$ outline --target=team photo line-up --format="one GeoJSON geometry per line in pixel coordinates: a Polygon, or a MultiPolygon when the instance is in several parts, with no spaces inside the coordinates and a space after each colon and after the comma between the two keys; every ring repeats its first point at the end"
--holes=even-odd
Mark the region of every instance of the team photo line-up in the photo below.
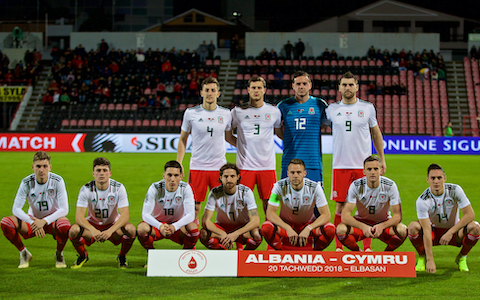
{"type": "Polygon", "coordinates": [[[165,238],[182,245],[184,249],[194,249],[198,239],[207,249],[222,249],[255,250],[265,238],[269,250],[323,250],[335,239],[336,251],[343,251],[343,246],[353,251],[361,251],[357,243],[362,239],[364,252],[371,251],[371,238],[377,238],[387,244],[385,251],[396,250],[408,237],[418,253],[417,271],[437,272],[431,247],[437,245],[453,245],[462,248],[456,259],[460,271],[468,271],[466,256],[480,237],[480,226],[474,219],[475,215],[469,201],[460,185],[446,183],[446,174],[441,166],[432,163],[427,170],[428,188],[416,199],[417,220],[403,225],[400,196],[395,182],[383,175],[387,167],[383,150],[383,138],[377,122],[374,104],[357,99],[358,79],[349,71],[338,81],[342,100],[328,105],[323,99],[310,96],[312,83],[309,73],[299,71],[293,75],[292,85],[295,95],[274,106],[264,102],[266,83],[262,77],[253,76],[248,83],[249,102],[230,110],[217,106],[221,86],[215,78],[203,80],[200,92],[204,102],[185,111],[180,136],[176,161],[169,161],[164,165],[163,179],[150,185],[143,204],[142,222],[136,226],[129,222],[129,204],[125,186],[111,178],[112,169],[108,158],[98,157],[93,162],[93,180],[81,187],[77,201],[74,225],[68,219],[68,198],[63,178],[51,172],[50,156],[43,150],[34,154],[32,168],[34,172],[22,180],[13,204],[12,215],[1,220],[2,233],[20,252],[20,268],[28,268],[32,257],[20,238],[45,237],[46,232],[56,239],[55,264],[56,268],[66,268],[63,250],[69,238],[79,256],[70,268],[81,268],[89,259],[85,246],[108,240],[121,247],[117,258],[120,268],[128,267],[126,256],[136,237],[145,249],[154,249],[153,242],[165,238]],[[323,188],[321,143],[322,126],[331,126],[333,137],[333,170],[331,199],[336,202],[333,223],[323,188]],[[281,180],[277,181],[275,171],[274,133],[284,141],[281,169],[281,180]],[[190,134],[192,143],[188,183],[182,181],[184,174],[182,164],[190,134]],[[226,162],[225,140],[237,148],[236,164],[226,162]],[[261,224],[253,192],[255,184],[267,219],[261,224]],[[206,203],[199,228],[200,203],[206,199],[206,203]],[[22,210],[27,199],[29,204],[28,214],[22,210]],[[372,142],[379,156],[372,156],[372,142]]]}

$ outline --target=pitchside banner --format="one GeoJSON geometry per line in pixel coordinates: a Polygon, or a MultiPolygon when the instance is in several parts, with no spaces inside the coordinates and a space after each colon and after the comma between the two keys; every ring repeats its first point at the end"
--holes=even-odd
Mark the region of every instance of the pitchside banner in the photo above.
{"type": "Polygon", "coordinates": [[[0,87],[0,102],[19,102],[22,100],[27,88],[26,86],[3,86],[5,87],[0,87]]]}
{"type": "Polygon", "coordinates": [[[162,250],[150,249],[148,253],[148,261],[147,276],[180,277],[416,277],[415,266],[415,254],[411,252],[329,252],[307,251],[237,251],[233,250],[227,251],[203,250],[162,250]]]}
{"type": "MultiPolygon", "coordinates": [[[[40,150],[49,151],[84,152],[113,152],[136,153],[176,153],[179,140],[179,134],[110,133],[76,133],[54,134],[32,133],[28,134],[0,133],[0,151],[36,151],[40,150]]],[[[384,150],[386,154],[455,154],[476,155],[480,154],[480,137],[454,137],[450,138],[423,136],[384,136],[384,150]]],[[[331,135],[322,136],[322,154],[329,154],[333,152],[331,135]]],[[[275,136],[275,153],[283,153],[283,141],[275,136]]],[[[227,152],[236,153],[236,148],[225,142],[227,152]]],[[[191,136],[187,142],[187,152],[191,152],[191,136]]]]}

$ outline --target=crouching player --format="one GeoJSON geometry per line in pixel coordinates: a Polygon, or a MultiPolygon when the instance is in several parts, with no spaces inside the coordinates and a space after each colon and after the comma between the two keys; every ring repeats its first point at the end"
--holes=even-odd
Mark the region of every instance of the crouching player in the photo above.
{"type": "Polygon", "coordinates": [[[246,245],[245,250],[254,250],[261,244],[262,240],[259,230],[259,218],[254,196],[250,188],[240,184],[240,172],[235,164],[228,163],[221,167],[219,172],[221,185],[215,188],[210,193],[205,208],[202,220],[202,229],[200,233],[200,240],[208,249],[222,249],[224,250],[232,248],[234,243],[244,245],[246,245]],[[216,221],[214,224],[211,220],[215,210],[217,210],[216,221]]]}
{"type": "Polygon", "coordinates": [[[134,224],[129,223],[129,204],[127,194],[124,185],[110,178],[112,174],[110,161],[106,158],[100,157],[93,160],[93,175],[94,179],[82,187],[79,193],[76,211],[76,224],[72,225],[69,234],[71,240],[79,255],[71,269],[81,268],[89,259],[85,246],[89,246],[95,242],[104,242],[108,240],[115,245],[121,244],[121,248],[117,258],[120,268],[127,268],[128,264],[126,259],[126,255],[130,249],[135,239],[136,233],[134,224]],[[85,216],[88,209],[88,214],[85,218],[85,216]]]}
{"type": "Polygon", "coordinates": [[[287,172],[288,177],[277,182],[274,186],[268,204],[266,217],[268,221],[264,222],[261,228],[262,235],[270,246],[277,250],[282,250],[285,244],[302,247],[308,245],[308,239],[313,239],[314,245],[314,250],[322,250],[326,248],[334,238],[335,234],[335,226],[329,222],[330,218],[330,213],[323,190],[319,183],[306,178],[305,163],[299,159],[292,159],[288,165],[287,172]],[[320,214],[319,218],[315,218],[314,211],[315,203],[320,214]],[[277,215],[277,209],[281,205],[280,215],[277,215]]]}
{"type": "Polygon", "coordinates": [[[182,181],[182,166],[176,161],[168,161],[164,167],[163,180],[153,183],[149,188],[143,205],[142,216],[143,221],[137,227],[138,238],[140,242],[145,249],[154,249],[153,242],[159,240],[166,238],[171,240],[183,246],[184,249],[194,249],[199,236],[198,226],[194,223],[195,213],[195,203],[192,189],[188,184],[182,181]]]}
{"type": "Polygon", "coordinates": [[[432,164],[428,167],[427,176],[427,181],[430,186],[421,194],[416,203],[417,215],[419,220],[411,222],[408,228],[409,238],[416,249],[419,255],[416,267],[416,271],[426,271],[429,273],[436,273],[436,267],[433,256],[432,246],[443,245],[450,245],[461,247],[460,252],[456,258],[456,262],[461,271],[469,271],[466,259],[468,254],[471,249],[477,242],[480,237],[480,225],[474,219],[475,215],[469,200],[461,187],[457,184],[445,183],[446,179],[445,173],[442,167],[436,164],[432,164]],[[459,210],[462,211],[463,216],[459,219],[459,210]]]}
{"type": "Polygon", "coordinates": [[[360,251],[357,242],[365,238],[377,238],[387,244],[385,251],[392,251],[396,249],[403,243],[407,236],[407,227],[401,222],[402,218],[401,205],[399,193],[395,182],[387,178],[379,175],[382,169],[380,159],[376,156],[369,156],[364,162],[364,177],[356,180],[350,185],[345,206],[342,211],[342,222],[337,227],[337,235],[342,244],[353,251],[360,251]],[[352,214],[356,206],[357,210],[353,218],[352,214]],[[393,214],[391,217],[390,209],[393,214]]]}
{"type": "Polygon", "coordinates": [[[24,178],[21,182],[15,198],[12,211],[14,216],[4,217],[1,221],[1,226],[4,236],[20,251],[20,262],[18,268],[28,268],[32,256],[21,240],[20,235],[26,240],[35,236],[39,238],[44,238],[46,233],[51,234],[57,242],[57,246],[55,256],[56,263],[55,264],[56,268],[67,268],[63,256],[63,250],[68,240],[68,232],[70,228],[70,222],[65,217],[68,213],[68,198],[63,178],[56,174],[50,172],[52,167],[51,163],[51,159],[48,153],[40,151],[34,154],[33,159],[32,169],[34,173],[24,178]],[[28,214],[22,210],[26,200],[28,200],[29,207],[28,214]]]}

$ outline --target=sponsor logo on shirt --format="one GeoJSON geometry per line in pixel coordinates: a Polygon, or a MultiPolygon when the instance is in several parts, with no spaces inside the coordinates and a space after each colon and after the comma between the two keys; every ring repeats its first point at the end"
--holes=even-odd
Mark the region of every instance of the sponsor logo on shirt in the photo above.
{"type": "Polygon", "coordinates": [[[197,121],[200,122],[204,122],[202,118],[201,118],[197,121]]]}
{"type": "Polygon", "coordinates": [[[358,113],[358,117],[359,117],[363,118],[364,116],[364,111],[363,110],[359,110],[358,113]]]}
{"type": "Polygon", "coordinates": [[[270,121],[271,119],[271,114],[270,113],[266,113],[265,116],[265,120],[270,121]]]}
{"type": "Polygon", "coordinates": [[[163,197],[162,199],[159,199],[159,203],[164,203],[163,197]]]}
{"type": "Polygon", "coordinates": [[[366,200],[365,196],[364,198],[363,196],[360,200],[361,202],[365,202],[366,200]]]}
{"type": "Polygon", "coordinates": [[[338,112],[336,116],[340,116],[343,115],[339,112],[339,114],[338,112]]]}
{"type": "Polygon", "coordinates": [[[251,118],[247,115],[246,114],[245,119],[249,119],[251,118]]]}
{"type": "Polygon", "coordinates": [[[289,110],[287,113],[287,115],[291,115],[293,113],[289,110]]]}
{"type": "Polygon", "coordinates": [[[218,116],[218,122],[219,124],[223,124],[224,121],[223,116],[218,116]]]}
{"type": "Polygon", "coordinates": [[[310,107],[308,113],[308,114],[312,115],[316,114],[315,113],[314,107],[310,107]]]}

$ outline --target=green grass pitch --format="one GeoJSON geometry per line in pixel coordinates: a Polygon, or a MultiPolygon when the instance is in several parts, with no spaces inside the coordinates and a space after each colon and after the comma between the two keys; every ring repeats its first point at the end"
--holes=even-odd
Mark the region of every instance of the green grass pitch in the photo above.
{"type": "MultiPolygon", "coordinates": [[[[176,278],[147,278],[142,267],[146,260],[146,252],[136,240],[127,257],[131,268],[124,270],[119,269],[115,260],[119,249],[108,242],[101,244],[97,243],[88,248],[90,260],[81,270],[55,269],[54,264],[55,241],[48,235],[43,239],[33,238],[24,242],[33,256],[29,269],[18,270],[18,252],[1,234],[0,241],[0,299],[264,299],[268,297],[272,299],[385,299],[393,298],[408,299],[477,299],[480,279],[480,263],[478,246],[468,255],[469,273],[460,273],[454,261],[459,249],[449,246],[434,247],[434,254],[437,267],[437,274],[418,273],[417,278],[176,278]]],[[[397,182],[402,199],[403,223],[407,224],[416,218],[415,200],[428,185],[425,180],[427,166],[431,163],[438,163],[446,169],[447,181],[459,184],[463,187],[475,211],[480,212],[478,191],[480,156],[387,155],[387,176],[397,182]]],[[[176,158],[175,154],[109,154],[103,154],[112,161],[113,178],[126,185],[130,203],[130,222],[136,225],[141,221],[142,204],[148,187],[153,182],[161,179],[164,162],[176,158]]],[[[81,186],[92,179],[92,161],[100,153],[50,153],[52,157],[53,172],[60,174],[66,181],[70,207],[68,218],[74,223],[76,197],[81,186]]],[[[0,152],[0,161],[2,172],[0,216],[10,216],[14,197],[21,179],[32,172],[30,166],[33,153],[16,153],[0,152]]],[[[325,190],[328,199],[330,194],[331,155],[324,155],[325,190]]],[[[67,264],[71,265],[76,258],[76,252],[69,241],[64,252],[67,264]]],[[[170,241],[161,241],[154,244],[158,248],[178,249],[181,247],[170,241]]],[[[398,250],[405,251],[415,251],[408,239],[398,250]]],[[[383,250],[385,246],[382,242],[374,240],[373,250],[383,250]]],[[[227,160],[234,162],[235,156],[228,153],[227,160]]],[[[330,211],[334,212],[334,203],[329,201],[330,211]]],[[[333,242],[326,251],[334,251],[333,242]]],[[[206,249],[199,242],[196,249],[206,249]]],[[[266,249],[265,241],[259,249],[266,249]]],[[[260,208],[261,220],[265,219],[260,208]]],[[[277,155],[278,166],[281,158],[277,155]]]]}

